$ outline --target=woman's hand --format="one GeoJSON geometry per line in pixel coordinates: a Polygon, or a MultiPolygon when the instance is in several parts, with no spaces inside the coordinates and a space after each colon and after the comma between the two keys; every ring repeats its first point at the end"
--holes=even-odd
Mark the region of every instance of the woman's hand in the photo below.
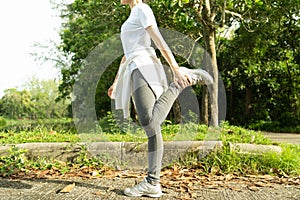
{"type": "Polygon", "coordinates": [[[191,85],[192,81],[190,77],[185,73],[184,72],[179,70],[179,68],[175,69],[173,69],[174,77],[174,81],[175,83],[177,88],[182,87],[180,88],[185,88],[191,85]]]}
{"type": "Polygon", "coordinates": [[[115,84],[113,84],[113,86],[112,84],[108,90],[108,95],[112,100],[112,96],[115,86],[115,84]]]}

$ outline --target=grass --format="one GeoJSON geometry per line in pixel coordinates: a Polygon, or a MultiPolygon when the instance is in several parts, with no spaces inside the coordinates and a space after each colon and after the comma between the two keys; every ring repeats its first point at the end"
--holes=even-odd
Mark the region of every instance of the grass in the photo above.
{"type": "MultiPolygon", "coordinates": [[[[122,132],[118,127],[104,128],[97,132],[87,133],[79,133],[74,132],[73,128],[64,127],[56,128],[40,124],[32,128],[28,127],[24,130],[17,131],[14,127],[9,128],[4,131],[0,131],[0,144],[14,144],[23,143],[46,142],[68,142],[72,143],[81,142],[94,142],[101,141],[124,142],[147,142],[147,137],[144,131],[140,128],[126,128],[127,132],[122,132]]],[[[236,126],[232,126],[227,123],[223,123],[219,128],[211,128],[204,125],[192,123],[180,124],[173,124],[167,121],[162,128],[162,133],[164,141],[170,141],[177,140],[181,141],[185,140],[192,141],[215,140],[222,140],[223,142],[242,143],[267,144],[272,144],[272,141],[265,137],[261,132],[249,130],[236,126]]]]}
{"type": "Polygon", "coordinates": [[[261,154],[240,153],[231,149],[226,145],[218,151],[212,153],[203,158],[199,158],[198,154],[192,153],[187,155],[176,162],[176,164],[187,167],[191,169],[196,169],[199,174],[207,174],[222,175],[226,174],[247,175],[251,174],[256,175],[260,174],[263,175],[267,174],[281,177],[296,176],[300,175],[300,145],[283,144],[279,144],[282,148],[282,153],[280,154],[273,152],[269,152],[261,154]]]}
{"type": "MultiPolygon", "coordinates": [[[[203,158],[199,158],[198,154],[190,153],[176,163],[192,169],[197,169],[199,174],[226,174],[230,173],[235,174],[269,174],[279,176],[300,175],[300,146],[287,144],[279,144],[283,150],[281,154],[272,153],[256,154],[242,154],[231,149],[226,145],[220,150],[212,153],[203,158]]],[[[11,144],[35,142],[68,142],[72,143],[81,142],[99,141],[128,142],[146,142],[147,138],[145,134],[140,128],[129,129],[124,133],[112,123],[108,127],[104,127],[96,133],[78,134],[70,129],[66,128],[58,129],[51,127],[40,125],[30,129],[18,131],[12,128],[0,131],[0,144],[11,144]]],[[[178,140],[221,140],[224,144],[235,143],[274,144],[271,140],[267,138],[260,132],[246,129],[224,123],[219,128],[211,128],[204,125],[190,123],[184,124],[173,124],[167,121],[162,128],[162,134],[165,141],[178,140]]],[[[17,149],[12,149],[7,156],[0,157],[0,176],[9,176],[15,173],[16,169],[25,173],[31,170],[55,170],[62,174],[71,171],[75,169],[79,169],[83,166],[93,166],[99,169],[105,165],[95,158],[86,158],[86,150],[81,151],[79,158],[75,163],[64,163],[53,160],[46,161],[45,159],[35,160],[27,160],[24,156],[25,152],[17,149]]]]}
{"type": "Polygon", "coordinates": [[[69,131],[62,131],[58,132],[41,126],[42,127],[37,127],[30,131],[24,131],[16,132],[12,130],[3,132],[0,132],[0,144],[12,144],[25,143],[46,142],[72,142],[70,143],[80,142],[80,138],[79,138],[78,134],[75,134],[69,131]]]}
{"type": "Polygon", "coordinates": [[[53,159],[38,158],[34,160],[32,159],[27,159],[25,155],[26,151],[13,146],[12,148],[8,150],[7,155],[3,156],[0,156],[0,177],[24,177],[29,178],[37,176],[41,178],[49,177],[54,176],[60,176],[69,173],[75,176],[79,173],[83,174],[84,172],[86,177],[89,176],[93,172],[97,172],[97,175],[101,175],[98,173],[105,165],[102,161],[96,158],[92,158],[88,157],[88,153],[87,148],[83,147],[76,158],[70,162],[64,162],[53,159]]]}

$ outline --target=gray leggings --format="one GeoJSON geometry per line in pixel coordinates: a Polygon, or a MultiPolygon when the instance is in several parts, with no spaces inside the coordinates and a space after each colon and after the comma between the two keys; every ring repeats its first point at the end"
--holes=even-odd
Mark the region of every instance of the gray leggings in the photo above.
{"type": "Polygon", "coordinates": [[[147,135],[148,139],[148,174],[147,179],[151,184],[155,184],[159,183],[160,177],[161,166],[163,154],[163,141],[161,131],[161,126],[168,114],[174,102],[182,90],[177,88],[174,83],[171,83],[168,89],[156,100],[155,95],[150,87],[142,75],[139,70],[134,70],[132,74],[132,92],[133,102],[141,125],[144,129],[147,135]]]}

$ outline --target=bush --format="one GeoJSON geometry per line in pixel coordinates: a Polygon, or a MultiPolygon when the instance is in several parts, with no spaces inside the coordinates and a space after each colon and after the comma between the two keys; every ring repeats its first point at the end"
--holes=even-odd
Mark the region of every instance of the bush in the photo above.
{"type": "Polygon", "coordinates": [[[300,126],[295,124],[292,126],[291,127],[291,123],[295,123],[293,122],[284,124],[282,122],[276,121],[267,121],[261,120],[256,122],[255,122],[248,125],[246,128],[253,130],[265,131],[270,132],[281,132],[283,133],[287,132],[294,133],[300,133],[300,126]]]}
{"type": "Polygon", "coordinates": [[[299,125],[300,121],[299,122],[299,117],[297,117],[294,113],[290,112],[284,112],[279,118],[278,120],[280,121],[281,127],[297,127],[295,126],[299,125]]]}
{"type": "Polygon", "coordinates": [[[7,122],[5,121],[7,120],[2,117],[0,117],[0,128],[4,127],[5,125],[6,127],[7,122]]]}

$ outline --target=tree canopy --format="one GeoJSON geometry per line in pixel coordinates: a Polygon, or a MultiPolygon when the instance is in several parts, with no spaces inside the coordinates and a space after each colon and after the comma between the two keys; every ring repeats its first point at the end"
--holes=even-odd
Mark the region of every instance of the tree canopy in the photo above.
{"type": "Polygon", "coordinates": [[[0,101],[0,115],[12,119],[43,119],[60,118],[69,117],[69,110],[68,112],[69,101],[56,101],[56,99],[59,95],[58,86],[59,85],[56,81],[52,80],[40,80],[34,77],[33,77],[24,85],[24,89],[18,90],[14,88],[6,90],[4,95],[0,101]]]}
{"type": "Polygon", "coordinates": [[[286,0],[278,1],[262,1],[255,7],[250,8],[248,16],[250,20],[244,22],[236,32],[234,38],[228,41],[224,41],[222,49],[220,50],[219,65],[225,77],[229,99],[228,108],[229,106],[228,118],[236,123],[243,124],[249,124],[249,122],[262,121],[276,121],[279,126],[294,126],[299,124],[299,98],[300,74],[299,61],[300,43],[299,2],[286,0]]]}
{"type": "MultiPolygon", "coordinates": [[[[155,14],[160,27],[178,31],[188,36],[204,46],[211,55],[216,57],[215,63],[222,75],[228,98],[228,110],[226,119],[236,123],[248,124],[260,120],[266,120],[279,121],[284,124],[284,120],[293,119],[294,123],[299,123],[299,51],[299,9],[300,1],[286,0],[168,0],[163,1],[153,0],[148,2],[155,14]],[[231,30],[236,30],[225,37],[223,33],[231,30]],[[215,47],[215,53],[211,50],[215,47]]],[[[71,67],[62,69],[62,82],[60,89],[61,97],[69,97],[74,83],[82,67],[82,62],[95,47],[107,39],[120,32],[121,25],[127,18],[130,12],[129,8],[116,2],[97,0],[76,0],[67,6],[62,15],[65,20],[61,33],[62,44],[58,47],[68,54],[72,54],[71,67]]],[[[110,101],[106,94],[107,89],[113,81],[118,65],[118,59],[105,73],[104,81],[100,81],[96,94],[98,116],[105,114],[110,108],[110,101]]]]}

